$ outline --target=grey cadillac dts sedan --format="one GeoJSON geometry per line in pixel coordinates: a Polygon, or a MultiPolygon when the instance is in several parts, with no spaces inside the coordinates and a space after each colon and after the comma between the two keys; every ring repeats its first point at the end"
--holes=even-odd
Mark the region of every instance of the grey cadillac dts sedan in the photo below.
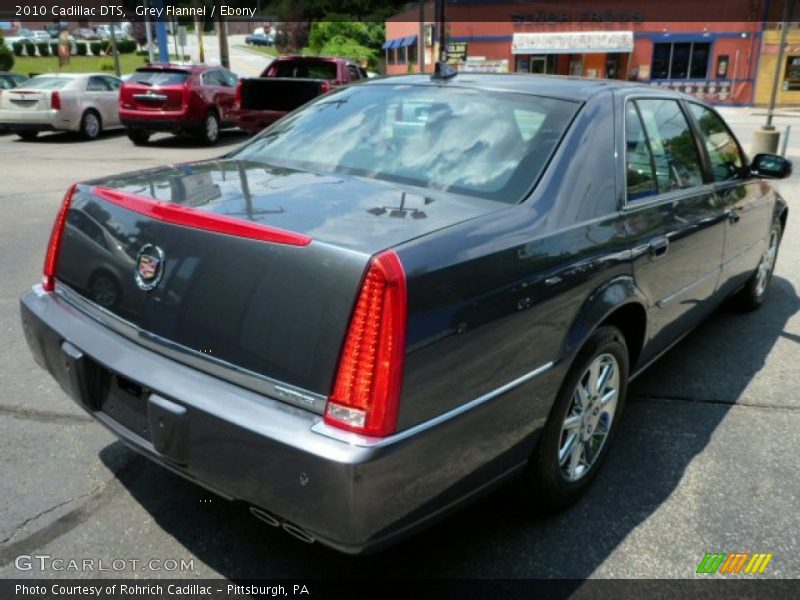
{"type": "Polygon", "coordinates": [[[76,184],[65,197],[47,250],[43,280],[20,299],[24,329],[34,357],[85,410],[140,453],[224,497],[244,502],[263,520],[301,538],[352,553],[374,550],[433,521],[500,483],[517,476],[522,493],[548,510],[566,506],[583,492],[603,462],[622,415],[628,383],[729,297],[748,310],[761,306],[768,289],[789,209],[765,179],[788,176],[792,165],[779,156],[758,155],[751,160],[714,109],[692,98],[628,83],[551,77],[460,74],[450,78],[413,76],[374,80],[322,96],[220,159],[128,173],[76,184]]]}

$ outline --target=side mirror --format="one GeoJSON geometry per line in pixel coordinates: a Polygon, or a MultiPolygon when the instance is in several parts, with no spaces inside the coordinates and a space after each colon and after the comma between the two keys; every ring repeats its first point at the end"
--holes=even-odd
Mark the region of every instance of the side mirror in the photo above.
{"type": "Polygon", "coordinates": [[[753,175],[760,177],[779,179],[785,178],[791,175],[792,171],[792,165],[791,161],[779,155],[762,153],[756,155],[751,163],[750,170],[753,175]]]}

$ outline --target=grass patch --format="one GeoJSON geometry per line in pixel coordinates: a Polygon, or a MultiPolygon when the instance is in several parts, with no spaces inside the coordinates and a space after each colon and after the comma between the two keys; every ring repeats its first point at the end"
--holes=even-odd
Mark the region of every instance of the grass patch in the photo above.
{"type": "MultiPolygon", "coordinates": [[[[87,72],[104,72],[114,75],[114,61],[112,56],[72,56],[69,64],[59,68],[58,57],[35,57],[21,56],[15,58],[13,71],[25,74],[40,74],[52,72],[76,73],[87,72]]],[[[119,55],[120,67],[122,75],[133,72],[137,68],[145,65],[148,58],[134,54],[119,55]]]]}
{"type": "Polygon", "coordinates": [[[280,54],[274,46],[264,46],[242,45],[237,46],[237,47],[249,50],[273,57],[277,57],[280,54]]]}

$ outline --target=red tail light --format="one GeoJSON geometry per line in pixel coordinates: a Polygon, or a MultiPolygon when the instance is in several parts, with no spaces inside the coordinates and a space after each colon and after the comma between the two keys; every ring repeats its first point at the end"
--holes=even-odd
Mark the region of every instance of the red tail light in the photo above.
{"type": "Polygon", "coordinates": [[[54,291],[56,266],[61,243],[61,239],[70,205],[77,186],[73,185],[68,191],[63,200],[52,230],[46,254],[43,272],[42,282],[42,286],[45,291],[50,292],[54,291]]]}
{"type": "Polygon", "coordinates": [[[323,80],[320,85],[320,92],[323,94],[328,92],[333,88],[328,80],[323,80]]]}
{"type": "Polygon", "coordinates": [[[56,110],[61,110],[61,102],[60,95],[58,91],[52,91],[50,101],[51,105],[51,109],[56,110]]]}
{"type": "Polygon", "coordinates": [[[235,105],[236,110],[241,108],[242,92],[242,82],[240,79],[235,90],[235,105]]]}
{"type": "Polygon", "coordinates": [[[339,364],[333,391],[327,402],[325,420],[330,425],[371,436],[385,436],[394,432],[396,427],[404,359],[407,310],[406,280],[402,265],[394,251],[386,251],[373,257],[363,282],[350,322],[339,364]]]}

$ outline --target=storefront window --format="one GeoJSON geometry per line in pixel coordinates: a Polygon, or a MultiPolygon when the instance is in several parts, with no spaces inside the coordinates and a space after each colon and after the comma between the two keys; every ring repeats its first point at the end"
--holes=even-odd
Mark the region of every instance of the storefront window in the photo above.
{"type": "Polygon", "coordinates": [[[408,55],[408,64],[416,64],[418,60],[418,47],[416,42],[411,45],[407,47],[408,55]]]}
{"type": "Polygon", "coordinates": [[[392,65],[396,64],[396,50],[394,49],[388,49],[386,50],[387,56],[387,64],[392,65]]]}
{"type": "Polygon", "coordinates": [[[786,68],[784,75],[784,90],[791,91],[800,91],[800,56],[787,56],[786,68]]]}
{"type": "Polygon", "coordinates": [[[707,77],[710,48],[710,43],[662,43],[654,44],[651,77],[655,79],[703,79],[707,77]]]}
{"type": "Polygon", "coordinates": [[[396,50],[397,56],[397,64],[401,65],[405,65],[407,62],[406,58],[407,56],[407,47],[403,47],[396,50]]]}

